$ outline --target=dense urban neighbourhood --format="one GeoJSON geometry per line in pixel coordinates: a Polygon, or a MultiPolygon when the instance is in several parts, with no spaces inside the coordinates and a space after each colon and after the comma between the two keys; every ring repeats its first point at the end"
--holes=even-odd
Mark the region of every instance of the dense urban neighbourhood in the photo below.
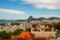
{"type": "Polygon", "coordinates": [[[18,39],[27,40],[50,40],[48,39],[54,40],[58,39],[60,36],[59,37],[60,33],[60,20],[55,19],[57,20],[53,19],[55,20],[44,20],[40,21],[42,20],[38,21],[34,20],[30,21],[31,19],[30,17],[26,22],[22,22],[16,21],[18,22],[13,22],[5,24],[0,24],[0,39],[2,40],[6,40],[4,39],[9,40],[20,40],[18,39]]]}

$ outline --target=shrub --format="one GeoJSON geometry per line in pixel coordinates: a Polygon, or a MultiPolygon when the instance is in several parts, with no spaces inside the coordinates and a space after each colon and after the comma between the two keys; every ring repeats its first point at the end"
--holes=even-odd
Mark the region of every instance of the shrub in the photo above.
{"type": "Polygon", "coordinates": [[[58,30],[60,30],[60,23],[53,23],[54,28],[58,30]]]}
{"type": "Polygon", "coordinates": [[[16,32],[13,33],[13,35],[17,35],[21,33],[23,30],[22,29],[18,29],[14,31],[16,32]]]}
{"type": "Polygon", "coordinates": [[[16,22],[10,24],[13,26],[14,25],[20,25],[20,23],[16,22]]]}
{"type": "Polygon", "coordinates": [[[1,31],[0,34],[0,38],[11,38],[12,34],[10,33],[4,32],[6,31],[1,31]]]}
{"type": "Polygon", "coordinates": [[[26,31],[27,31],[31,32],[31,28],[26,28],[25,32],[26,31]]]}

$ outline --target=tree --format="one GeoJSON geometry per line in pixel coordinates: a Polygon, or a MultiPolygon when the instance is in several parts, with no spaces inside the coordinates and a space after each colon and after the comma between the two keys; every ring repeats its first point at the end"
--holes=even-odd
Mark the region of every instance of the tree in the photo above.
{"type": "Polygon", "coordinates": [[[26,31],[27,31],[31,32],[31,28],[26,28],[25,32],[26,31]]]}
{"type": "Polygon", "coordinates": [[[20,25],[20,23],[16,22],[10,24],[13,26],[14,25],[20,25]]]}
{"type": "Polygon", "coordinates": [[[58,30],[60,30],[60,23],[53,23],[54,28],[58,30]]]}
{"type": "Polygon", "coordinates": [[[14,31],[16,32],[13,33],[13,35],[17,35],[21,33],[21,32],[25,30],[19,29],[18,29],[14,31]]]}
{"type": "Polygon", "coordinates": [[[10,33],[4,32],[6,31],[1,31],[0,34],[0,38],[11,38],[12,34],[10,33]]]}

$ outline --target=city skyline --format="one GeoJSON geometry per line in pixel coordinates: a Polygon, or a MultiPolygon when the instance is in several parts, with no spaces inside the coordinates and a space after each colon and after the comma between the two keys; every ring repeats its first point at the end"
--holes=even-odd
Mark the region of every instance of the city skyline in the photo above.
{"type": "Polygon", "coordinates": [[[60,7],[59,3],[60,5],[60,0],[0,0],[0,19],[27,19],[28,17],[32,15],[34,18],[44,17],[48,18],[49,17],[60,17],[60,7]]]}

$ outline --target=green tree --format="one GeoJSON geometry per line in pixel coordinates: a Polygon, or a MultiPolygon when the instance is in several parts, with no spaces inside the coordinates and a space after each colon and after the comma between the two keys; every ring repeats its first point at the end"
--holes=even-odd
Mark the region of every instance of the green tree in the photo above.
{"type": "Polygon", "coordinates": [[[16,29],[18,30],[14,30],[16,31],[12,34],[14,35],[18,35],[23,31],[25,30],[20,29],[16,29]]]}
{"type": "Polygon", "coordinates": [[[6,31],[1,31],[0,34],[0,38],[11,38],[12,34],[10,33],[4,32],[6,31]]]}
{"type": "Polygon", "coordinates": [[[10,24],[13,26],[14,25],[20,25],[20,23],[16,22],[10,24]]]}
{"type": "Polygon", "coordinates": [[[25,32],[26,31],[27,31],[31,32],[31,28],[26,28],[25,32]]]}
{"type": "Polygon", "coordinates": [[[60,30],[60,23],[53,23],[53,26],[56,28],[54,29],[60,30]]]}

